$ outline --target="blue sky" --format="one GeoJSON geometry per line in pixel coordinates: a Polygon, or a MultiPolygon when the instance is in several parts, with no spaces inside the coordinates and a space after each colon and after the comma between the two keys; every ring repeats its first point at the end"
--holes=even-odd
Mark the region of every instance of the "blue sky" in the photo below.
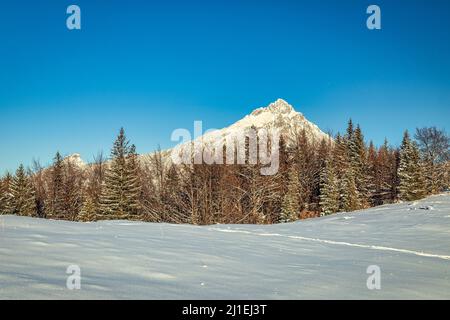
{"type": "Polygon", "coordinates": [[[36,1],[8,0],[0,4],[0,171],[13,170],[22,162],[28,166],[34,157],[47,165],[58,150],[64,154],[79,152],[86,161],[102,149],[107,154],[121,125],[140,153],[151,152],[159,144],[164,148],[171,146],[170,135],[175,128],[193,128],[193,120],[202,120],[206,128],[219,128],[229,125],[258,107],[282,97],[324,130],[343,131],[349,117],[361,124],[366,137],[379,145],[386,136],[392,144],[399,144],[404,129],[414,130],[417,126],[435,125],[449,130],[450,106],[450,1],[442,0],[425,1],[403,0],[390,1],[336,0],[306,1],[190,0],[140,1],[108,0],[36,1]],[[382,14],[382,30],[371,31],[366,28],[366,7],[371,4],[380,5],[382,14]],[[82,14],[82,30],[70,31],[66,28],[66,8],[71,4],[79,4],[82,14]]]}

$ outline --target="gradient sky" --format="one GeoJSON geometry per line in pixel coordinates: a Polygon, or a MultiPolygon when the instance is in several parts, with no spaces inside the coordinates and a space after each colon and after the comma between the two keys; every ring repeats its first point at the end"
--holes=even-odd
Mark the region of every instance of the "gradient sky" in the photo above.
{"type": "Polygon", "coordinates": [[[258,107],[263,106],[279,98],[285,99],[323,130],[343,131],[349,117],[361,124],[366,137],[380,145],[386,136],[392,144],[399,144],[404,129],[433,125],[450,130],[450,0],[421,1],[409,0],[382,1],[344,0],[301,1],[191,0],[138,1],[110,0],[35,1],[7,0],[0,5],[0,171],[13,170],[22,162],[28,166],[34,158],[48,165],[57,150],[66,155],[77,152],[88,162],[101,149],[107,154],[121,125],[140,153],[151,152],[160,143],[162,148],[171,147],[170,134],[176,128],[192,129],[194,120],[202,120],[206,128],[219,128],[229,125],[258,107]],[[66,27],[66,7],[71,4],[80,5],[82,13],[82,31],[69,31],[66,27]],[[371,31],[366,28],[366,7],[377,3],[382,9],[382,31],[371,31]]]}

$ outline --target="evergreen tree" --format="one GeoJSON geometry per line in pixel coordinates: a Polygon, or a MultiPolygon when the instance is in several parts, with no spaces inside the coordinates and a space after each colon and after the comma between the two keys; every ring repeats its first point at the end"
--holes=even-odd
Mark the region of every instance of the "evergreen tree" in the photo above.
{"type": "Polygon", "coordinates": [[[281,222],[288,222],[297,221],[300,210],[299,202],[300,188],[299,184],[298,173],[294,165],[289,169],[289,175],[288,188],[287,192],[284,196],[282,205],[281,210],[281,222]]]}
{"type": "Polygon", "coordinates": [[[317,212],[321,212],[320,205],[320,194],[322,179],[322,175],[325,169],[327,160],[330,158],[330,151],[331,145],[330,140],[326,139],[322,139],[315,150],[314,149],[313,174],[312,197],[312,204],[309,209],[317,212]]]}
{"type": "Polygon", "coordinates": [[[352,167],[355,179],[355,183],[358,191],[358,200],[360,208],[365,208],[369,207],[370,190],[369,181],[369,174],[367,162],[367,152],[363,134],[361,129],[358,124],[356,129],[355,129],[353,141],[354,150],[352,151],[351,158],[352,167]]]}
{"type": "Polygon", "coordinates": [[[379,169],[378,155],[375,147],[372,141],[370,141],[367,156],[367,182],[366,187],[367,193],[367,197],[371,204],[379,203],[379,199],[378,192],[380,188],[381,182],[381,173],[379,169]]]}
{"type": "Polygon", "coordinates": [[[333,162],[337,181],[339,197],[339,211],[352,211],[360,208],[360,196],[357,188],[356,181],[355,167],[357,167],[355,159],[357,159],[357,148],[355,142],[355,136],[356,136],[352,121],[350,119],[346,135],[342,137],[338,134],[335,141],[335,145],[333,151],[333,162]]]}
{"type": "Polygon", "coordinates": [[[80,212],[77,219],[79,221],[88,222],[92,221],[96,221],[97,217],[97,208],[94,199],[89,195],[87,195],[85,201],[84,201],[80,212]]]}
{"type": "Polygon", "coordinates": [[[12,209],[11,208],[11,197],[12,199],[11,189],[12,177],[10,173],[8,172],[5,176],[0,182],[0,215],[3,214],[11,214],[12,209]]]}
{"type": "Polygon", "coordinates": [[[413,200],[424,198],[427,194],[426,186],[425,167],[421,161],[420,153],[418,147],[416,143],[412,143],[412,157],[411,157],[414,169],[412,173],[412,181],[410,192],[413,200]]]}
{"type": "Polygon", "coordinates": [[[375,176],[375,190],[372,196],[372,205],[379,205],[395,200],[396,178],[396,159],[395,152],[389,148],[388,142],[385,138],[383,145],[378,149],[375,160],[370,160],[370,162],[375,161],[372,169],[375,176]]]}
{"type": "Polygon", "coordinates": [[[47,218],[56,219],[63,219],[65,215],[64,208],[64,166],[63,159],[60,153],[56,152],[50,174],[51,180],[49,186],[50,191],[49,193],[46,215],[47,218]]]}
{"type": "Polygon", "coordinates": [[[35,203],[34,192],[30,177],[28,175],[25,171],[24,166],[21,164],[17,170],[11,184],[11,205],[12,213],[17,215],[30,216],[35,215],[35,203]]]}
{"type": "Polygon", "coordinates": [[[349,119],[346,131],[346,133],[345,137],[347,141],[353,141],[354,131],[354,127],[352,119],[349,119]]]}
{"type": "Polygon", "coordinates": [[[321,210],[322,215],[328,215],[339,211],[339,192],[337,179],[333,165],[331,161],[326,161],[321,176],[320,200],[320,204],[321,210]]]}
{"type": "Polygon", "coordinates": [[[112,219],[121,219],[136,218],[139,206],[140,187],[138,177],[138,164],[134,146],[130,147],[123,128],[121,128],[120,132],[113,146],[111,153],[111,161],[110,166],[106,172],[104,185],[102,189],[101,203],[103,218],[112,219]]]}
{"type": "Polygon", "coordinates": [[[338,133],[335,140],[334,146],[332,150],[332,154],[333,168],[334,168],[337,179],[341,179],[341,178],[344,174],[345,169],[349,166],[347,146],[345,138],[344,138],[338,133]]]}
{"type": "Polygon", "coordinates": [[[346,212],[354,211],[360,208],[359,197],[358,191],[356,186],[355,177],[352,167],[350,167],[345,170],[344,175],[341,180],[340,187],[340,209],[346,212]]]}
{"type": "Polygon", "coordinates": [[[399,195],[401,200],[410,201],[419,199],[425,196],[425,181],[423,167],[420,161],[420,154],[417,145],[411,141],[408,131],[405,131],[400,151],[400,161],[398,170],[399,184],[398,191],[399,189],[399,195]]]}
{"type": "Polygon", "coordinates": [[[346,171],[347,176],[351,173],[355,177],[348,177],[349,179],[354,180],[357,190],[357,202],[359,207],[368,207],[369,203],[368,176],[366,148],[362,131],[359,125],[355,129],[352,120],[350,119],[348,124],[347,133],[344,139],[347,151],[346,165],[351,169],[346,171]]]}
{"type": "Polygon", "coordinates": [[[81,175],[77,167],[69,161],[65,164],[64,177],[64,181],[62,199],[62,210],[64,218],[72,221],[76,220],[79,213],[83,204],[81,195],[82,183],[81,179],[81,175]]]}
{"type": "MultiPolygon", "coordinates": [[[[273,175],[274,189],[272,193],[273,197],[273,200],[269,206],[268,210],[267,219],[268,223],[275,223],[282,222],[281,209],[283,204],[284,196],[288,190],[288,185],[285,181],[289,181],[289,168],[292,164],[290,160],[288,149],[285,137],[281,134],[279,142],[279,169],[276,175],[273,175]]],[[[236,182],[233,187],[237,189],[236,182]]]]}
{"type": "Polygon", "coordinates": [[[141,184],[139,176],[140,173],[139,162],[134,143],[130,148],[126,161],[127,188],[127,204],[129,212],[132,218],[138,219],[141,212],[141,205],[140,201],[141,189],[141,184]]]}
{"type": "Polygon", "coordinates": [[[293,152],[294,158],[293,165],[297,168],[297,172],[299,184],[299,191],[298,195],[299,201],[299,211],[309,209],[313,196],[315,174],[314,151],[312,147],[312,144],[308,139],[305,129],[300,131],[297,137],[293,152]]]}
{"type": "Polygon", "coordinates": [[[170,215],[169,221],[171,222],[178,221],[183,219],[180,206],[181,201],[180,192],[180,183],[181,183],[176,167],[172,164],[166,174],[164,181],[164,187],[162,196],[163,212],[163,220],[166,220],[165,217],[166,214],[170,215]]]}

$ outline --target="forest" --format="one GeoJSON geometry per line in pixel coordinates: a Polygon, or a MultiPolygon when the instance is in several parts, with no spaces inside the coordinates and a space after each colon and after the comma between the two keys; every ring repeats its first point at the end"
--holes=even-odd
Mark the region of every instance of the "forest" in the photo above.
{"type": "Polygon", "coordinates": [[[448,189],[450,185],[450,138],[445,131],[432,127],[418,128],[412,137],[406,130],[401,145],[397,147],[390,146],[387,140],[379,147],[370,142],[366,142],[361,128],[350,120],[344,134],[337,133],[333,138],[316,141],[308,137],[304,130],[298,132],[286,143],[286,137],[281,136],[279,147],[279,171],[273,176],[260,175],[259,164],[209,164],[175,165],[167,162],[163,152],[159,150],[150,156],[150,161],[142,161],[122,128],[114,143],[109,158],[100,153],[87,166],[80,166],[57,152],[50,166],[44,167],[36,160],[29,169],[20,165],[14,174],[7,172],[0,180],[0,213],[34,217],[85,222],[112,219],[136,220],[152,222],[185,223],[202,225],[209,224],[269,224],[293,221],[341,212],[347,212],[400,201],[413,201],[448,189]]]}

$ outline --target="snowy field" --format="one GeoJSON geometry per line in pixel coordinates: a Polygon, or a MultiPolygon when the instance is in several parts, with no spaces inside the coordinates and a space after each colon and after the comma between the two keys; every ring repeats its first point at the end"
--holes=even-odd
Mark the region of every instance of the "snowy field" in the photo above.
{"type": "Polygon", "coordinates": [[[343,213],[321,218],[271,226],[235,225],[194,226],[115,221],[106,221],[94,223],[78,223],[11,216],[0,216],[0,299],[222,299],[450,299],[450,194],[431,197],[419,202],[383,206],[353,213],[343,213]],[[81,270],[81,290],[69,290],[66,286],[66,270],[69,265],[78,265],[81,270]],[[369,276],[366,271],[371,264],[381,268],[381,290],[368,290],[366,283],[369,276]]]}

